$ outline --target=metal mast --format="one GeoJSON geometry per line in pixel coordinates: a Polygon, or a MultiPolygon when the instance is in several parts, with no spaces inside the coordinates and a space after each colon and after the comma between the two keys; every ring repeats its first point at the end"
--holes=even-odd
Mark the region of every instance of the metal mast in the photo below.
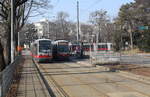
{"type": "Polygon", "coordinates": [[[77,1],[77,43],[79,43],[79,1],[77,1]]]}
{"type": "Polygon", "coordinates": [[[14,36],[13,38],[14,32],[14,0],[11,0],[11,64],[14,60],[14,36]]]}

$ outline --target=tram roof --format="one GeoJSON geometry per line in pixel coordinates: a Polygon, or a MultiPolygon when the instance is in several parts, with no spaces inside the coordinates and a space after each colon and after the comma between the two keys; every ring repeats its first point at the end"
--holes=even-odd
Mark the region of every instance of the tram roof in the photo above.
{"type": "Polygon", "coordinates": [[[57,40],[55,41],[54,42],[54,43],[63,42],[70,42],[66,40],[57,40]]]}
{"type": "Polygon", "coordinates": [[[47,40],[52,41],[49,39],[38,39],[36,40],[31,44],[36,43],[40,41],[47,40]]]}
{"type": "Polygon", "coordinates": [[[34,41],[36,41],[36,42],[44,40],[47,40],[52,41],[49,39],[38,39],[34,41]]]}

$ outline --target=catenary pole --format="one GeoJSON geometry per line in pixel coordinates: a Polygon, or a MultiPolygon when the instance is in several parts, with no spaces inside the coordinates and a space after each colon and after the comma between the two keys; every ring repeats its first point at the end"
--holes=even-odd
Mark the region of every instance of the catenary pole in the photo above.
{"type": "Polygon", "coordinates": [[[79,1],[77,1],[77,42],[79,45],[79,1]]]}

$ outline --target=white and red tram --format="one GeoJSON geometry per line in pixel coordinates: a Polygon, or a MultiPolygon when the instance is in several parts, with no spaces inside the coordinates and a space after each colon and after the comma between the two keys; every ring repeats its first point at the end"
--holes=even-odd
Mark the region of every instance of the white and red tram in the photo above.
{"type": "Polygon", "coordinates": [[[52,55],[52,41],[49,39],[37,39],[39,40],[35,40],[31,45],[31,54],[34,59],[39,62],[47,62],[48,60],[48,62],[52,60],[53,56],[52,55]]]}

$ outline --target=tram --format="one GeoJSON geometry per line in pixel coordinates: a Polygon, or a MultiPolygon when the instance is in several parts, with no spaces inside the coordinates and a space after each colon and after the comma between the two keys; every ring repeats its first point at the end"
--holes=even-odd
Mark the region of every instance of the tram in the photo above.
{"type": "Polygon", "coordinates": [[[79,44],[70,44],[69,46],[70,50],[70,54],[73,55],[77,54],[77,52],[79,52],[81,48],[79,44]]]}
{"type": "MultiPolygon", "coordinates": [[[[96,45],[95,43],[95,47],[97,44],[97,46],[96,50],[99,51],[111,51],[112,49],[112,43],[97,43],[96,45]]],[[[94,48],[94,44],[88,43],[84,43],[83,46],[84,51],[88,51],[86,52],[90,51],[90,48],[93,52],[94,48]]]]}
{"type": "Polygon", "coordinates": [[[54,59],[65,60],[65,59],[68,60],[70,55],[69,42],[66,40],[57,40],[53,42],[53,55],[54,59]]]}
{"type": "Polygon", "coordinates": [[[100,51],[111,51],[112,49],[112,43],[98,43],[98,45],[97,50],[100,51]]]}
{"type": "Polygon", "coordinates": [[[47,39],[37,39],[39,40],[35,40],[31,45],[31,53],[33,58],[38,62],[50,62],[52,59],[53,58],[52,53],[52,44],[51,40],[47,39]]]}

